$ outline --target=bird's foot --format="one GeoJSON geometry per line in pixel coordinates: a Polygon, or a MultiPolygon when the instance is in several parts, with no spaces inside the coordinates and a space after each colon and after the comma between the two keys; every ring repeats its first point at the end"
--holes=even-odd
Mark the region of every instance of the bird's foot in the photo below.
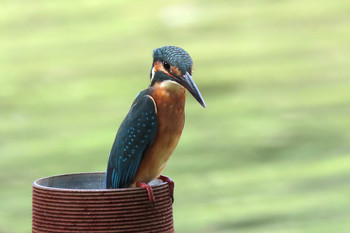
{"type": "Polygon", "coordinates": [[[166,176],[162,176],[162,175],[157,178],[168,184],[170,195],[170,197],[172,201],[173,204],[174,200],[174,181],[170,178],[166,176]]]}
{"type": "Polygon", "coordinates": [[[149,200],[153,207],[155,207],[155,199],[152,188],[150,185],[144,182],[139,181],[139,182],[136,183],[136,185],[142,188],[145,188],[147,191],[149,200]]]}

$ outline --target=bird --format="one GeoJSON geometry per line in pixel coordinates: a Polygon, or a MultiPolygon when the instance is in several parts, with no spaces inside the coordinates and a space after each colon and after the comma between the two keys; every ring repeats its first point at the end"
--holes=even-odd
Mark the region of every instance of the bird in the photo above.
{"type": "Polygon", "coordinates": [[[151,187],[147,184],[152,180],[158,178],[169,183],[173,198],[173,192],[174,182],[169,178],[160,176],[174,150],[178,143],[183,130],[185,119],[185,106],[186,90],[206,109],[206,105],[198,88],[192,78],[193,62],[191,57],[184,49],[174,46],[164,46],[153,50],[153,61],[150,76],[150,84],[148,88],[138,93],[132,104],[130,109],[118,130],[111,150],[109,156],[105,179],[107,189],[111,189],[141,187],[146,188],[150,201],[154,202],[154,198],[151,187]]]}

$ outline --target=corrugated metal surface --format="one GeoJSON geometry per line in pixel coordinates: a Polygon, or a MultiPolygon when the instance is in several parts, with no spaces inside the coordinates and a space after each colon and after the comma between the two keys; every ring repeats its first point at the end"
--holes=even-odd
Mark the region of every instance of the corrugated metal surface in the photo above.
{"type": "Polygon", "coordinates": [[[99,189],[103,187],[104,173],[82,173],[51,177],[40,179],[34,182],[33,187],[33,204],[32,227],[33,232],[106,232],[174,232],[173,223],[173,218],[172,201],[170,197],[168,185],[165,183],[160,183],[152,187],[155,198],[155,207],[151,206],[146,189],[141,188],[119,189],[99,189]],[[82,184],[83,187],[87,186],[90,189],[79,189],[79,179],[82,183],[91,182],[89,185],[82,184]]]}

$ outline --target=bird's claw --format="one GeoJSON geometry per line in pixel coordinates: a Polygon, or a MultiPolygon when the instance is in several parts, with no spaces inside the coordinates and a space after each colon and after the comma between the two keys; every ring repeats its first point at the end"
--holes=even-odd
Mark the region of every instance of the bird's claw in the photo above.
{"type": "Polygon", "coordinates": [[[148,184],[144,182],[140,182],[140,181],[136,183],[136,185],[142,188],[145,188],[147,191],[149,200],[153,207],[155,207],[155,198],[154,196],[152,187],[148,184]]]}
{"type": "Polygon", "coordinates": [[[162,175],[157,178],[168,184],[170,195],[170,197],[172,201],[173,204],[174,200],[174,181],[170,178],[166,176],[162,176],[162,175]]]}
{"type": "MultiPolygon", "coordinates": [[[[155,198],[152,187],[148,184],[140,181],[136,183],[136,185],[142,188],[145,188],[147,191],[148,196],[149,200],[153,207],[155,207],[155,198]]],[[[157,178],[168,184],[169,191],[170,197],[172,201],[173,204],[174,200],[174,181],[168,177],[162,175],[157,178]]]]}

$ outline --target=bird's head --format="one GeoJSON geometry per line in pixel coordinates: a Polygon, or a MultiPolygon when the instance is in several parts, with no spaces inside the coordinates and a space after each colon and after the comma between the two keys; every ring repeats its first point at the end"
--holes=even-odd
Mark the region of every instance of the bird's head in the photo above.
{"type": "Polygon", "coordinates": [[[168,80],[173,81],[179,84],[188,90],[197,101],[204,107],[206,107],[205,103],[198,88],[197,87],[192,78],[192,70],[193,64],[192,60],[190,56],[186,51],[181,48],[173,46],[163,46],[165,47],[158,48],[153,51],[153,63],[151,71],[151,86],[158,82],[162,82],[168,80]]]}

